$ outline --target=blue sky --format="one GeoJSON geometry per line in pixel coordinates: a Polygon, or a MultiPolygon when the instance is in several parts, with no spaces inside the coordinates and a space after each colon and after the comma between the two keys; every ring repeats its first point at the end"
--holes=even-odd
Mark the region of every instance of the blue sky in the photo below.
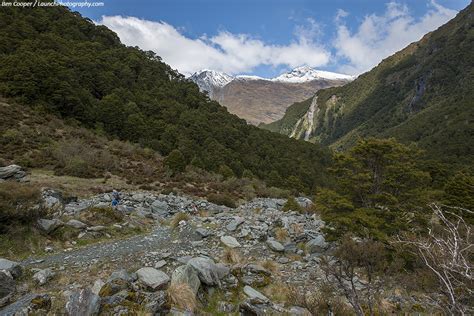
{"type": "Polygon", "coordinates": [[[297,66],[305,64],[319,69],[354,74],[359,74],[370,69],[384,58],[443,24],[469,4],[469,0],[415,0],[409,1],[353,0],[349,1],[333,0],[312,1],[308,0],[163,0],[151,1],[101,0],[106,4],[102,7],[74,9],[93,20],[114,30],[125,44],[153,50],[174,68],[186,74],[205,68],[236,74],[248,74],[272,77],[297,66]]]}

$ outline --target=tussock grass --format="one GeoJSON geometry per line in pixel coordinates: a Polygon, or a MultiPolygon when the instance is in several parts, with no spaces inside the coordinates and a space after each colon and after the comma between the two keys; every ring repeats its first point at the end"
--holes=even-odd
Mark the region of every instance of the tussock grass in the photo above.
{"type": "Polygon", "coordinates": [[[190,217],[189,214],[188,214],[184,212],[179,212],[174,215],[170,221],[169,224],[170,227],[175,228],[180,224],[178,223],[184,220],[184,221],[188,221],[190,217]]]}
{"type": "Polygon", "coordinates": [[[167,290],[167,296],[169,305],[177,307],[177,308],[192,312],[197,308],[197,301],[195,295],[193,291],[189,285],[184,283],[172,283],[167,290]]]}
{"type": "Polygon", "coordinates": [[[280,227],[279,227],[275,229],[275,236],[278,241],[286,241],[288,239],[289,235],[287,229],[280,227]]]}
{"type": "Polygon", "coordinates": [[[230,248],[225,248],[222,255],[222,261],[229,264],[240,264],[244,263],[245,260],[244,259],[238,250],[230,248]]]}
{"type": "Polygon", "coordinates": [[[269,271],[273,274],[278,274],[279,270],[279,265],[275,261],[268,259],[267,260],[261,261],[259,264],[263,267],[269,271]]]}

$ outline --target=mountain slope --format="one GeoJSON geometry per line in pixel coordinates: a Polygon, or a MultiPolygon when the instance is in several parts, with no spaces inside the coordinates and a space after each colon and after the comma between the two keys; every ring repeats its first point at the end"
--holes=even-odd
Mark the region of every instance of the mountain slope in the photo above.
{"type": "Polygon", "coordinates": [[[177,149],[184,155],[185,162],[211,171],[230,170],[239,177],[246,171],[277,186],[288,187],[297,181],[308,191],[323,180],[324,167],[330,160],[329,151],[321,147],[294,140],[249,126],[242,120],[228,113],[226,109],[200,92],[197,86],[172,69],[151,52],[146,52],[122,45],[115,33],[62,7],[24,9],[10,7],[0,10],[0,94],[19,103],[30,105],[40,116],[42,112],[53,113],[67,120],[78,121],[84,126],[108,136],[139,143],[166,155],[177,149]]]}
{"type": "MultiPolygon", "coordinates": [[[[420,41],[410,45],[401,51],[384,60],[376,67],[345,86],[320,90],[317,94],[317,104],[313,119],[309,140],[342,149],[352,146],[359,137],[375,136],[380,137],[395,137],[404,142],[416,142],[433,156],[452,161],[470,161],[474,156],[474,90],[473,86],[474,78],[474,33],[473,22],[474,18],[473,5],[471,4],[452,20],[437,30],[428,34],[420,41]]],[[[294,131],[297,138],[303,139],[303,126],[297,126],[297,121],[309,112],[311,100],[291,106],[282,120],[263,127],[289,136],[294,131]]]]}
{"type": "Polygon", "coordinates": [[[353,79],[353,77],[340,74],[316,70],[309,67],[304,66],[296,68],[289,72],[281,75],[275,78],[267,79],[254,76],[240,76],[232,77],[224,73],[214,71],[206,70],[194,74],[189,78],[193,81],[196,82],[202,91],[207,91],[210,97],[226,107],[230,112],[246,120],[250,123],[256,125],[262,122],[269,123],[282,118],[288,105],[296,101],[301,101],[314,95],[314,93],[320,89],[335,86],[339,86],[345,84],[353,79]]]}

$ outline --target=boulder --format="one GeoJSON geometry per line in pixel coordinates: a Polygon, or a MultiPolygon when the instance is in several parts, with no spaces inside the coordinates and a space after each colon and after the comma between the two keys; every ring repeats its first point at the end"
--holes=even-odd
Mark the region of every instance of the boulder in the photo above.
{"type": "Polygon", "coordinates": [[[193,291],[195,295],[196,295],[198,291],[201,284],[197,271],[191,266],[186,264],[181,266],[177,267],[173,273],[171,279],[171,284],[175,284],[184,283],[189,285],[189,286],[193,291]]]}
{"type": "Polygon", "coordinates": [[[51,299],[49,295],[45,294],[36,294],[30,293],[21,297],[15,302],[7,306],[0,310],[0,315],[22,315],[40,315],[47,314],[51,306],[51,299]]]}
{"type": "Polygon", "coordinates": [[[293,306],[288,309],[288,313],[289,315],[302,316],[310,316],[312,315],[310,311],[308,309],[301,307],[297,306],[293,306]]]}
{"type": "Polygon", "coordinates": [[[230,223],[226,225],[226,229],[230,231],[235,231],[238,227],[240,225],[245,221],[245,219],[241,217],[234,217],[234,218],[230,223]]]}
{"type": "Polygon", "coordinates": [[[71,316],[82,315],[98,315],[100,307],[100,298],[97,294],[93,293],[91,289],[88,288],[84,289],[80,289],[72,292],[66,304],[66,310],[67,314],[71,316]]]}
{"type": "Polygon", "coordinates": [[[325,240],[323,235],[318,235],[318,236],[311,240],[307,242],[305,246],[306,252],[311,254],[314,253],[322,252],[328,248],[328,244],[325,240]]]}
{"type": "Polygon", "coordinates": [[[37,223],[38,223],[39,228],[43,231],[49,234],[50,233],[56,229],[63,225],[63,222],[58,219],[51,219],[53,220],[47,219],[39,219],[37,223]]]}
{"type": "Polygon", "coordinates": [[[72,219],[68,221],[65,225],[78,229],[83,229],[87,227],[87,224],[84,223],[78,220],[72,219]]]}
{"type": "Polygon", "coordinates": [[[4,272],[0,272],[0,307],[4,306],[5,305],[9,302],[15,291],[15,283],[13,279],[6,273],[4,272]]]}
{"type": "Polygon", "coordinates": [[[213,260],[209,258],[200,257],[196,257],[188,260],[188,265],[192,266],[197,272],[200,280],[203,283],[210,286],[220,285],[219,271],[218,267],[213,260]]]}
{"type": "Polygon", "coordinates": [[[4,167],[0,167],[0,179],[5,179],[3,180],[10,179],[14,179],[19,181],[23,179],[26,175],[26,173],[21,169],[23,168],[17,165],[11,165],[4,167]]]}
{"type": "Polygon", "coordinates": [[[150,314],[151,315],[160,315],[164,314],[165,306],[167,302],[167,296],[166,291],[156,291],[158,292],[146,293],[145,294],[146,296],[144,300],[144,307],[146,315],[150,314]]]}
{"type": "Polygon", "coordinates": [[[226,246],[230,248],[236,248],[241,247],[241,245],[234,237],[230,236],[222,236],[220,239],[222,243],[226,246]]]}
{"type": "Polygon", "coordinates": [[[92,288],[91,289],[94,294],[99,295],[100,292],[102,288],[106,283],[101,279],[99,279],[95,281],[92,288]]]}
{"type": "Polygon", "coordinates": [[[285,249],[283,245],[277,241],[272,239],[268,239],[267,242],[266,241],[268,247],[272,250],[278,252],[283,252],[285,249]]]}
{"type": "Polygon", "coordinates": [[[166,286],[166,285],[170,280],[169,276],[165,273],[159,270],[149,267],[145,267],[140,269],[136,272],[138,277],[139,281],[148,287],[154,290],[160,289],[166,286]]]}
{"type": "Polygon", "coordinates": [[[195,230],[198,235],[203,238],[206,238],[213,234],[208,230],[203,228],[198,228],[195,230]]]}
{"type": "Polygon", "coordinates": [[[3,271],[10,275],[14,278],[21,276],[22,272],[22,268],[20,264],[16,262],[7,259],[1,258],[0,259],[0,271],[3,271]]]}
{"type": "Polygon", "coordinates": [[[243,290],[246,295],[252,300],[258,300],[265,303],[270,301],[268,298],[258,291],[247,285],[245,285],[243,290]]]}
{"type": "MultiPolygon", "coordinates": [[[[98,294],[100,297],[109,296],[113,295],[123,290],[129,289],[131,287],[131,283],[136,280],[136,276],[129,274],[126,270],[122,269],[113,272],[107,280],[98,290],[98,294]]],[[[99,285],[94,284],[94,288],[93,292],[97,294],[97,288],[99,285]]]]}
{"type": "Polygon", "coordinates": [[[33,279],[37,282],[38,285],[44,285],[51,279],[55,276],[55,274],[50,267],[46,269],[44,269],[37,272],[33,275],[33,279]]]}
{"type": "Polygon", "coordinates": [[[99,225],[95,226],[87,227],[88,232],[89,231],[96,232],[100,232],[106,230],[106,227],[101,225],[99,225]]]}

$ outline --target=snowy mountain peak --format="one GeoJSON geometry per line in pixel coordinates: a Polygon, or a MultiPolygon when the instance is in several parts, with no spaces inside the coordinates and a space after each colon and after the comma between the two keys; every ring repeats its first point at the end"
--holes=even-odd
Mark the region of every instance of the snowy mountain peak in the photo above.
{"type": "Polygon", "coordinates": [[[325,71],[317,70],[308,66],[301,66],[294,69],[275,78],[271,79],[273,81],[296,83],[305,82],[319,79],[338,80],[351,80],[355,79],[353,76],[331,72],[325,71]]]}
{"type": "Polygon", "coordinates": [[[234,77],[225,73],[212,70],[205,69],[200,71],[199,71],[190,76],[191,80],[197,83],[201,90],[211,92],[213,88],[217,87],[222,88],[234,79],[234,77]]]}

